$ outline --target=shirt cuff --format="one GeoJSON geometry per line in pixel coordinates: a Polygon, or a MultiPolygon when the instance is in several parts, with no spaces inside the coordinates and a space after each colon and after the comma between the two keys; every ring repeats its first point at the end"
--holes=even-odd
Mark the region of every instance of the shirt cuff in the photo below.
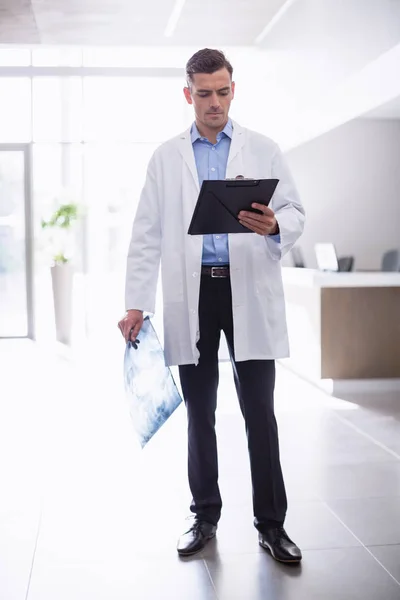
{"type": "Polygon", "coordinates": [[[275,234],[273,235],[268,235],[268,239],[269,238],[276,242],[276,243],[280,243],[281,239],[280,234],[275,234]]]}

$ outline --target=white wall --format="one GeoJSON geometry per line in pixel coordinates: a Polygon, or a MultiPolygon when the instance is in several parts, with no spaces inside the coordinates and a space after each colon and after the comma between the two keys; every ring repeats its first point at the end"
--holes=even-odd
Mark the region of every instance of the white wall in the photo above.
{"type": "Polygon", "coordinates": [[[287,153],[286,157],[294,177],[307,213],[306,229],[299,243],[305,257],[306,266],[315,267],[314,243],[321,241],[334,242],[339,256],[355,255],[355,269],[379,268],[382,255],[386,250],[400,246],[400,120],[379,120],[359,119],[348,123],[287,153]]]}

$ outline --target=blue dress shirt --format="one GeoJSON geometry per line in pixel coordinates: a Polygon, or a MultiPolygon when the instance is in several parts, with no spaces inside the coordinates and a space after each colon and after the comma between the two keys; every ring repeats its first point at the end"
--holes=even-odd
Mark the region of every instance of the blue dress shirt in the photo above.
{"type": "MultiPolygon", "coordinates": [[[[195,123],[193,123],[191,131],[191,138],[195,159],[199,182],[201,187],[203,180],[221,180],[226,178],[226,170],[232,137],[233,130],[232,121],[229,119],[224,129],[218,133],[216,144],[212,144],[207,138],[201,136],[195,123]]],[[[228,234],[209,234],[203,236],[203,249],[202,264],[207,265],[225,265],[229,264],[228,234]]],[[[280,242],[280,234],[271,236],[275,241],[280,242]]]]}
{"type": "MultiPolygon", "coordinates": [[[[223,130],[217,134],[217,141],[214,145],[205,138],[201,136],[195,123],[193,125],[191,131],[191,137],[200,187],[202,184],[203,180],[218,180],[225,179],[226,175],[226,170],[233,129],[231,120],[229,120],[223,130]]],[[[203,237],[203,253],[202,264],[211,265],[224,265],[229,264],[228,234],[210,234],[203,237]]]]}

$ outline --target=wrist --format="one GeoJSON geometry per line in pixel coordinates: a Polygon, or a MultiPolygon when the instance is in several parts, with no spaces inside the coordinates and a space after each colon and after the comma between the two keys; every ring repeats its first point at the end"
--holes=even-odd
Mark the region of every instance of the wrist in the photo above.
{"type": "Polygon", "coordinates": [[[278,235],[280,232],[279,225],[276,219],[275,220],[275,224],[272,230],[269,234],[270,235],[278,235]]]}

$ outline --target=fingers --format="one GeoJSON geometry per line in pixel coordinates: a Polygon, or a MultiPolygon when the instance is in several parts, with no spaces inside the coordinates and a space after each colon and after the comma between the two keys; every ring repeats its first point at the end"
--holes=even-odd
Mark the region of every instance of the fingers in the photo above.
{"type": "Polygon", "coordinates": [[[142,322],[140,321],[138,321],[130,327],[128,335],[128,341],[131,340],[129,341],[135,342],[137,335],[138,335],[141,328],[142,322]]]}
{"type": "Polygon", "coordinates": [[[239,214],[239,220],[247,221],[249,222],[256,223],[260,223],[265,222],[266,217],[263,215],[259,215],[255,213],[246,212],[242,212],[240,213],[239,214]]]}
{"type": "Polygon", "coordinates": [[[129,340],[130,332],[130,327],[128,322],[124,321],[123,320],[122,324],[121,328],[120,326],[121,332],[126,342],[130,341],[129,340]]]}
{"type": "Polygon", "coordinates": [[[263,228],[269,228],[273,227],[275,222],[274,217],[268,217],[261,215],[248,213],[247,212],[248,216],[239,216],[239,221],[263,228]]]}
{"type": "Polygon", "coordinates": [[[276,222],[274,212],[268,207],[262,204],[257,203],[253,203],[251,207],[262,212],[262,214],[248,211],[241,211],[238,216],[238,219],[241,224],[259,235],[268,235],[275,226],[276,222]]]}
{"type": "Polygon", "coordinates": [[[274,226],[274,219],[264,217],[260,217],[257,215],[253,216],[245,217],[239,217],[239,222],[246,227],[252,230],[265,235],[269,233],[274,226]]]}
{"type": "Polygon", "coordinates": [[[134,319],[125,317],[118,323],[118,327],[126,342],[135,342],[138,334],[139,334],[143,321],[143,319],[134,319]]]}
{"type": "Polygon", "coordinates": [[[266,234],[265,230],[258,226],[250,225],[252,224],[247,224],[244,222],[240,221],[241,224],[255,233],[259,234],[260,235],[266,235],[266,234]]]}
{"type": "Polygon", "coordinates": [[[275,218],[274,213],[271,209],[262,205],[254,203],[252,207],[262,211],[262,215],[257,213],[249,211],[241,211],[238,216],[239,219],[250,219],[266,223],[270,225],[273,224],[274,218],[275,218]]]}
{"type": "Polygon", "coordinates": [[[118,327],[123,337],[125,337],[124,330],[124,321],[122,318],[122,320],[118,322],[118,327]]]}
{"type": "Polygon", "coordinates": [[[253,208],[260,210],[265,216],[272,217],[274,216],[274,213],[272,209],[265,205],[257,203],[253,203],[252,205],[252,209],[253,208]]]}

